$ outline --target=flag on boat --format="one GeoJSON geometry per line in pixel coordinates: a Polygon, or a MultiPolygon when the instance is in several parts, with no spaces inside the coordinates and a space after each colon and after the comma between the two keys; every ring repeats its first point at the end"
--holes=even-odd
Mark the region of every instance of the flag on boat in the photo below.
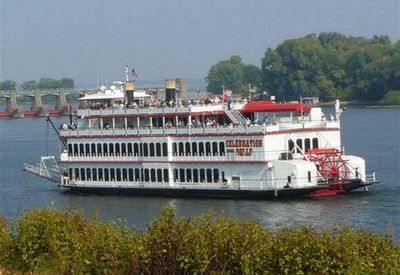
{"type": "Polygon", "coordinates": [[[251,84],[247,85],[249,86],[249,92],[252,93],[256,93],[257,89],[256,86],[255,86],[251,84]]]}
{"type": "Polygon", "coordinates": [[[232,90],[228,90],[224,88],[223,89],[223,101],[226,102],[231,98],[233,93],[232,90]]]}
{"type": "Polygon", "coordinates": [[[131,75],[135,77],[139,76],[138,75],[138,71],[134,68],[132,68],[131,71],[131,75]]]}

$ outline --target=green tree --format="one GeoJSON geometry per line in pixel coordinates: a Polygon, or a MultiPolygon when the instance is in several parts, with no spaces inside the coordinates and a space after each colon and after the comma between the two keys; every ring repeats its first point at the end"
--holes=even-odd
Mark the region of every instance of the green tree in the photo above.
{"type": "Polygon", "coordinates": [[[61,80],[54,79],[50,78],[41,78],[39,81],[37,88],[40,89],[44,90],[47,89],[55,89],[60,88],[62,87],[62,83],[61,80]]]}
{"type": "Polygon", "coordinates": [[[62,78],[61,81],[61,88],[69,89],[74,88],[75,84],[74,86],[74,80],[70,78],[62,78]]]}
{"type": "Polygon", "coordinates": [[[31,81],[25,81],[21,86],[22,89],[25,90],[34,90],[36,89],[38,85],[37,81],[33,80],[29,80],[31,81]]]}
{"type": "Polygon", "coordinates": [[[250,64],[246,65],[245,65],[243,69],[243,84],[246,85],[246,89],[247,89],[247,85],[250,84],[259,88],[261,88],[262,84],[262,76],[261,69],[258,67],[254,65],[250,64]]]}
{"type": "Polygon", "coordinates": [[[282,99],[297,99],[301,96],[319,96],[324,101],[336,98],[342,99],[365,100],[379,100],[390,90],[400,90],[400,41],[392,44],[387,36],[375,36],[371,38],[345,36],[339,33],[322,33],[317,36],[311,35],[301,38],[287,40],[278,45],[275,49],[267,48],[262,61],[262,80],[264,88],[271,94],[275,94],[282,99]]]}
{"type": "Polygon", "coordinates": [[[17,84],[15,81],[11,80],[3,80],[5,81],[0,81],[0,90],[10,91],[11,90],[16,90],[17,84]]]}
{"type": "Polygon", "coordinates": [[[243,70],[245,65],[239,56],[232,56],[227,60],[221,61],[211,67],[206,78],[207,86],[207,91],[216,94],[222,94],[222,87],[225,86],[225,88],[232,90],[236,92],[241,90],[243,85],[243,70]]]}

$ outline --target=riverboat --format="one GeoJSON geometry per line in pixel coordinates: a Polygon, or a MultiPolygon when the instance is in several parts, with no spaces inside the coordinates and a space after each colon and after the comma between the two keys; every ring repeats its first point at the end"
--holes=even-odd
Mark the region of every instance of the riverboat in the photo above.
{"type": "Polygon", "coordinates": [[[93,93],[88,93],[80,98],[81,104],[75,121],[71,120],[57,129],[62,145],[59,163],[49,166],[48,161],[55,161],[54,157],[44,156],[39,165],[25,165],[25,170],[56,182],[65,191],[143,195],[239,198],[259,198],[297,196],[325,196],[345,193],[358,188],[365,188],[376,181],[375,174],[366,172],[365,161],[361,157],[345,154],[341,140],[340,116],[342,111],[337,100],[333,115],[325,116],[321,109],[301,102],[276,103],[273,97],[269,100],[233,100],[227,91],[222,99],[209,100],[199,97],[194,100],[186,100],[182,80],[167,79],[162,93],[135,90],[135,84],[127,75],[125,81],[116,83],[108,89],[104,87],[93,93]]]}

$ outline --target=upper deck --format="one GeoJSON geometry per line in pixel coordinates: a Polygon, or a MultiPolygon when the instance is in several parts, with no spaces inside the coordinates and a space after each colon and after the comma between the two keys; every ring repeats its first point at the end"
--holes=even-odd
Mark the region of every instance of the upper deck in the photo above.
{"type": "Polygon", "coordinates": [[[299,113],[295,111],[303,107],[296,103],[282,104],[266,104],[263,109],[258,107],[251,109],[247,102],[238,102],[228,108],[227,104],[204,104],[169,107],[171,106],[139,108],[115,108],[97,109],[85,108],[78,111],[79,122],[76,128],[67,127],[61,128],[60,133],[61,137],[103,137],[126,136],[145,136],[204,135],[208,136],[219,135],[259,135],[301,131],[316,130],[322,131],[340,128],[340,121],[332,117],[326,120],[320,108],[303,108],[309,112],[299,113]],[[240,123],[219,123],[218,118],[216,123],[208,123],[204,118],[222,116],[230,119],[233,115],[240,116],[242,112],[246,116],[237,117],[240,123]],[[253,117],[252,121],[245,117],[253,117]],[[184,123],[180,119],[185,119],[184,123]],[[168,125],[167,121],[172,122],[168,125]]]}

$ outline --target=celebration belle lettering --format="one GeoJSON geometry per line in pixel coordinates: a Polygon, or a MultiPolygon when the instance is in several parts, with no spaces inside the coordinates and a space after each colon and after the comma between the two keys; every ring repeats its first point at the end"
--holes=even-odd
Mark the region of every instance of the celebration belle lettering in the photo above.
{"type": "Polygon", "coordinates": [[[262,140],[251,140],[249,139],[245,140],[241,140],[237,139],[239,140],[227,140],[226,143],[226,147],[230,149],[235,149],[236,154],[239,156],[250,156],[252,153],[253,148],[258,148],[262,147],[262,140]]]}

